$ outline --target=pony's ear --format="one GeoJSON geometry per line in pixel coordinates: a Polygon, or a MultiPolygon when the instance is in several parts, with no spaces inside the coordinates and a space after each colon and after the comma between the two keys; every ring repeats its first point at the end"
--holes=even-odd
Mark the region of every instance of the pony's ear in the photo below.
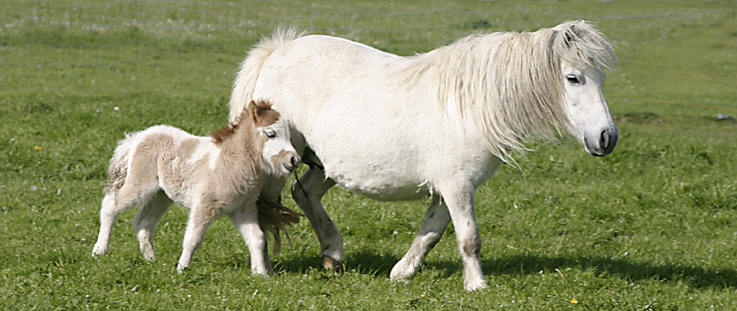
{"type": "Polygon", "coordinates": [[[551,47],[556,45],[561,44],[567,48],[571,48],[580,38],[584,31],[581,27],[577,25],[580,22],[567,22],[562,24],[555,28],[551,29],[550,42],[551,47]]]}
{"type": "Polygon", "coordinates": [[[563,42],[563,43],[566,47],[567,48],[571,48],[575,41],[577,40],[578,36],[575,24],[571,24],[571,25],[562,30],[563,42]]]}
{"type": "Polygon", "coordinates": [[[560,31],[559,31],[555,29],[551,29],[550,31],[549,42],[549,48],[553,48],[555,46],[559,36],[560,36],[560,31]]]}

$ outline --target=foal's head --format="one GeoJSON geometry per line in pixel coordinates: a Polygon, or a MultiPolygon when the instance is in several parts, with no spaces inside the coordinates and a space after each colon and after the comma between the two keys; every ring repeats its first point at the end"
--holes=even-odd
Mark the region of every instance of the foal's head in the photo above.
{"type": "Polygon", "coordinates": [[[261,146],[261,153],[265,163],[266,171],[273,175],[286,175],[295,170],[298,166],[301,160],[291,142],[287,122],[280,120],[280,114],[271,108],[271,104],[264,101],[251,102],[250,108],[250,114],[255,125],[256,131],[258,132],[257,141],[257,146],[261,146]]]}

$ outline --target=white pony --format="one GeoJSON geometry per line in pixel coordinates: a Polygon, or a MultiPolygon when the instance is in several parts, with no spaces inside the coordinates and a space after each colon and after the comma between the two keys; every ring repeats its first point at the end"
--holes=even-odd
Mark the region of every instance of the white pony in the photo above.
{"type": "MultiPolygon", "coordinates": [[[[617,60],[612,48],[603,35],[587,22],[575,21],[529,33],[496,33],[468,36],[453,44],[419,55],[403,57],[383,52],[362,44],[339,38],[317,35],[300,37],[292,30],[278,32],[274,37],[262,41],[248,54],[236,78],[230,104],[230,118],[235,119],[252,99],[268,99],[293,125],[292,142],[310,167],[300,178],[301,186],[292,188],[293,197],[310,221],[320,242],[324,266],[336,268],[344,259],[343,238],[324,210],[320,201],[325,192],[336,183],[349,190],[380,200],[412,200],[430,196],[432,200],[410,249],[391,271],[391,280],[407,279],[417,273],[426,254],[438,241],[452,219],[464,268],[464,283],[467,291],[486,287],[480,260],[481,239],[475,218],[474,190],[491,177],[502,162],[509,161],[516,151],[525,150],[524,139],[530,136],[552,139],[562,129],[578,139],[588,153],[598,156],[608,155],[614,149],[618,135],[602,93],[604,70],[616,64],[617,60]]],[[[270,185],[261,192],[266,200],[277,200],[284,179],[265,181],[270,185]]]]}
{"type": "Polygon", "coordinates": [[[194,252],[201,243],[205,230],[216,217],[224,213],[228,215],[245,240],[250,253],[252,273],[266,276],[272,273],[263,232],[259,225],[274,234],[275,242],[274,251],[278,252],[279,232],[284,226],[298,221],[297,214],[278,204],[269,205],[257,202],[262,186],[262,176],[284,177],[299,165],[300,159],[291,143],[286,121],[280,120],[280,115],[267,103],[253,103],[239,115],[237,126],[232,124],[216,132],[210,137],[197,137],[177,128],[165,125],[153,126],[143,131],[131,134],[119,143],[110,162],[109,173],[109,182],[100,212],[101,225],[98,239],[93,250],[93,255],[101,255],[107,252],[112,225],[117,215],[136,204],[142,204],[142,209],[132,221],[145,259],[154,261],[155,253],[152,241],[156,224],[173,201],[182,206],[191,209],[184,238],[182,253],[177,266],[179,272],[188,267],[194,252]]]}

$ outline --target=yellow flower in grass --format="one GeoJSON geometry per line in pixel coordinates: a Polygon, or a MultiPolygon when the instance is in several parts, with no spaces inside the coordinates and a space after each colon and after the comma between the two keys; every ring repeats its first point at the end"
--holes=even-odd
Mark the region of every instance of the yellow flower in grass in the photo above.
{"type": "Polygon", "coordinates": [[[576,305],[574,304],[578,304],[578,301],[574,298],[570,300],[570,303],[576,305]]]}
{"type": "Polygon", "coordinates": [[[37,150],[42,150],[42,147],[40,146],[35,146],[34,149],[37,150]]]}

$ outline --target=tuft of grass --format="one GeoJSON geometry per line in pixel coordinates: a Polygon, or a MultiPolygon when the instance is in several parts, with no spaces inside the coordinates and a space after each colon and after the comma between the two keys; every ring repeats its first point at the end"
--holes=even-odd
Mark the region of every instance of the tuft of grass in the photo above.
{"type": "MultiPolygon", "coordinates": [[[[186,3],[113,1],[96,3],[73,0],[38,2],[12,0],[0,6],[0,218],[0,309],[93,309],[166,310],[197,309],[339,309],[362,310],[391,309],[450,310],[466,309],[727,310],[737,304],[737,229],[737,168],[734,163],[737,122],[716,119],[717,113],[737,115],[734,2],[726,1],[563,2],[327,1],[295,4],[291,1],[191,1],[186,3]],[[428,202],[375,202],[335,187],[322,202],[346,239],[346,273],[336,274],[321,270],[319,245],[306,219],[289,230],[295,246],[273,259],[276,275],[267,279],[249,275],[246,246],[227,219],[215,220],[186,274],[175,273],[187,212],[173,206],[159,224],[155,240],[159,260],[144,262],[130,224],[135,212],[122,213],[113,230],[109,255],[94,259],[90,254],[99,227],[98,214],[107,163],[118,140],[127,133],[165,122],[202,136],[225,124],[231,84],[239,63],[258,38],[285,24],[303,27],[310,31],[350,38],[403,56],[430,50],[474,32],[535,30],[572,19],[595,20],[615,45],[622,66],[609,73],[605,92],[621,137],[613,154],[603,158],[590,158],[570,136],[554,144],[530,143],[534,151],[517,158],[520,169],[505,166],[476,193],[477,215],[483,241],[482,264],[490,289],[472,293],[462,291],[462,270],[452,225],[429,256],[420,274],[409,282],[391,283],[387,276],[412,241],[428,202]]],[[[285,188],[285,203],[296,209],[285,188]]]]}

